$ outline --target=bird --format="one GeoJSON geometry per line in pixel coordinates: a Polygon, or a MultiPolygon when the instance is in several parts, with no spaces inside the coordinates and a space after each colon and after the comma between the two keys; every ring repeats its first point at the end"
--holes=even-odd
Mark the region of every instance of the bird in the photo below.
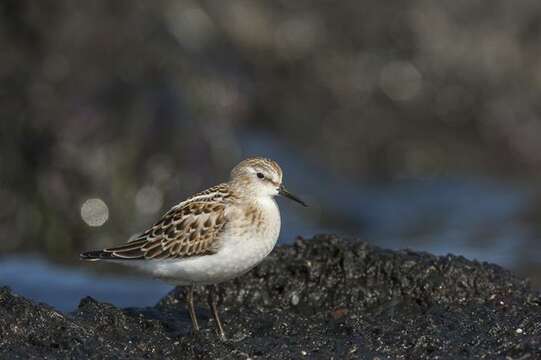
{"type": "Polygon", "coordinates": [[[275,246],[279,237],[281,222],[280,212],[274,197],[280,195],[307,207],[305,202],[288,191],[283,182],[283,172],[277,162],[263,157],[253,157],[241,161],[231,170],[229,180],[194,195],[174,206],[151,227],[125,244],[100,250],[81,253],[80,258],[84,260],[112,262],[135,267],[144,272],[173,285],[186,287],[185,298],[194,333],[200,330],[194,306],[194,287],[200,285],[208,286],[208,303],[217,327],[217,331],[222,340],[226,340],[225,332],[219,316],[216,297],[218,284],[240,276],[251,270],[267,256],[275,246]]]}

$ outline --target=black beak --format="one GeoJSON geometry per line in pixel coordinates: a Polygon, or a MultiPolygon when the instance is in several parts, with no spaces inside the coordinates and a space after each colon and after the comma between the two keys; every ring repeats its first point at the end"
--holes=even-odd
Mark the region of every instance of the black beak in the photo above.
{"type": "Polygon", "coordinates": [[[307,204],[301,200],[297,197],[292,194],[286,189],[284,185],[280,185],[279,189],[278,190],[279,194],[294,201],[299,203],[304,206],[307,207],[307,204]]]}

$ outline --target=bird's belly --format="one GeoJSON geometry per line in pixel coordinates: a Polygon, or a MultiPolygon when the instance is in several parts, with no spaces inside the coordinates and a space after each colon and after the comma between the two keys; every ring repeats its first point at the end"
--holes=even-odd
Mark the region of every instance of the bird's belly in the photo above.
{"type": "Polygon", "coordinates": [[[215,254],[202,256],[191,258],[158,262],[154,264],[147,263],[147,265],[151,265],[154,269],[149,269],[155,276],[175,285],[202,284],[213,284],[223,282],[239,276],[249,271],[266,257],[276,244],[277,236],[273,239],[263,239],[256,237],[241,239],[236,239],[233,241],[225,241],[224,246],[215,254]]]}

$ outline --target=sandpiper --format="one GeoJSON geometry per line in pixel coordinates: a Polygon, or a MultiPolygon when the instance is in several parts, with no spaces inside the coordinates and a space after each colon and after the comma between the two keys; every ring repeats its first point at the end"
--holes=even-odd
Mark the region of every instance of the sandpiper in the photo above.
{"type": "Polygon", "coordinates": [[[304,202],[287,191],[282,182],[282,170],[276,162],[265,158],[257,157],[244,160],[232,169],[229,181],[200,192],[175,206],[170,210],[153,226],[134,239],[121,246],[82,253],[81,258],[87,260],[116,262],[136,267],[154,276],[174,285],[187,286],[186,300],[194,331],[198,331],[199,327],[193,303],[193,289],[195,285],[209,285],[209,304],[221,338],[225,340],[225,333],[219,317],[216,298],[216,284],[235,278],[249,271],[266,257],[274,247],[279,237],[281,222],[279,210],[274,197],[279,194],[306,206],[304,202]]]}

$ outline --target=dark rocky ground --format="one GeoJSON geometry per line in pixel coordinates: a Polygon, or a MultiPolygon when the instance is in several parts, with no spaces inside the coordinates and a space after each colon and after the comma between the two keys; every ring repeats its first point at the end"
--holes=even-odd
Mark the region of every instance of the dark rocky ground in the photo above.
{"type": "Polygon", "coordinates": [[[175,290],[153,308],[137,309],[121,309],[85,297],[75,313],[63,314],[43,304],[36,304],[12,293],[6,288],[0,289],[0,359],[46,358],[51,359],[145,359],[211,358],[230,359],[260,358],[357,359],[468,359],[472,358],[505,359],[541,359],[541,295],[530,288],[527,281],[496,265],[471,261],[455,256],[438,257],[425,253],[383,250],[357,240],[342,239],[332,236],[319,236],[309,240],[299,239],[294,246],[279,247],[264,263],[242,278],[222,286],[223,296],[222,315],[230,341],[221,342],[217,336],[202,291],[198,292],[199,316],[204,329],[194,337],[190,333],[190,322],[184,307],[181,291],[175,290]]]}

